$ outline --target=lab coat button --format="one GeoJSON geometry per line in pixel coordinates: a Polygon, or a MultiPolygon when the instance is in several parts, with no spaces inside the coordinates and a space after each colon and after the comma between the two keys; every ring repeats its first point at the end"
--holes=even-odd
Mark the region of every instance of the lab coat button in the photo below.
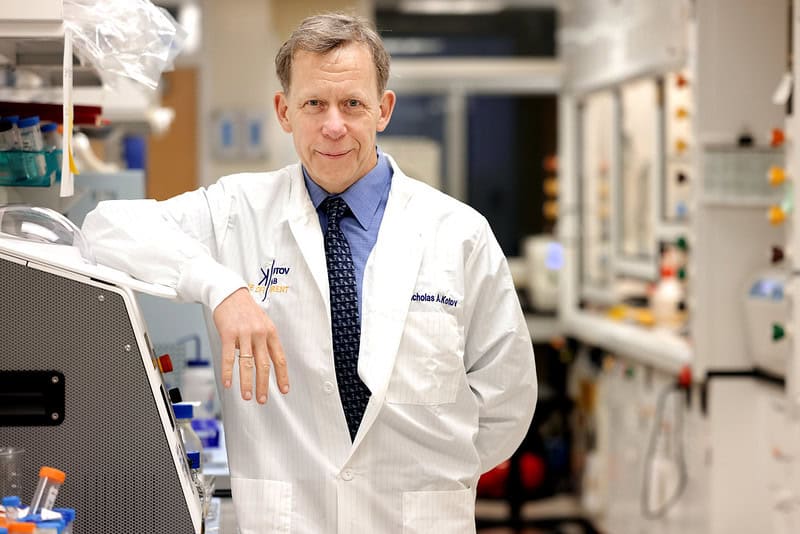
{"type": "Polygon", "coordinates": [[[330,381],[326,381],[325,383],[324,381],[323,388],[325,393],[330,394],[334,392],[335,388],[334,384],[330,381]]]}
{"type": "Polygon", "coordinates": [[[351,481],[354,477],[353,472],[349,469],[345,469],[347,470],[342,471],[341,476],[343,480],[347,481],[351,481]]]}

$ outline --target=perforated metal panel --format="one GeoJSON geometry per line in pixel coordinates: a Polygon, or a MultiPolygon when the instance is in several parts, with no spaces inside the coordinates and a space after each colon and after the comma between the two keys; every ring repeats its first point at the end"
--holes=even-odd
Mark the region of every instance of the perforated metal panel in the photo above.
{"type": "Polygon", "coordinates": [[[117,293],[20,265],[0,258],[0,370],[58,370],[65,376],[65,416],[61,426],[0,427],[0,446],[23,447],[21,478],[23,502],[29,502],[38,479],[38,470],[43,464],[66,471],[67,477],[55,505],[77,509],[76,534],[169,534],[194,533],[190,514],[134,335],[134,330],[122,296],[117,293]]]}

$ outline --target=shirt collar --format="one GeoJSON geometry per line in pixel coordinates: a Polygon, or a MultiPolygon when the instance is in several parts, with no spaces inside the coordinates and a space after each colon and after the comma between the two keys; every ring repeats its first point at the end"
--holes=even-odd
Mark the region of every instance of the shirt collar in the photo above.
{"type": "MultiPolygon", "coordinates": [[[[343,198],[359,223],[364,230],[368,230],[378,209],[381,200],[385,194],[391,181],[393,170],[386,157],[380,149],[376,147],[378,159],[376,166],[368,173],[339,195],[343,198]]],[[[303,165],[302,169],[306,187],[315,209],[319,209],[320,204],[329,196],[335,196],[330,194],[312,180],[303,165]]]]}

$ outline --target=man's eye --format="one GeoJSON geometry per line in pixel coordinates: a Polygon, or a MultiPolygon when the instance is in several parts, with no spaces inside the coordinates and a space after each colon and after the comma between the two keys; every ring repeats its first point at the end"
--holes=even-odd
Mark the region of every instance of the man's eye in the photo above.
{"type": "Polygon", "coordinates": [[[313,107],[316,107],[320,105],[320,101],[316,99],[311,99],[306,102],[306,105],[313,107]]]}
{"type": "Polygon", "coordinates": [[[361,101],[355,99],[351,99],[347,101],[348,108],[349,107],[357,107],[361,105],[361,101]]]}

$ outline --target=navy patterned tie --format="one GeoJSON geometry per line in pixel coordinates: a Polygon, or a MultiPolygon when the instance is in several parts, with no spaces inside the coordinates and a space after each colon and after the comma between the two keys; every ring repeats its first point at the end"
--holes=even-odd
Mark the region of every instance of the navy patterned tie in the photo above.
{"type": "Polygon", "coordinates": [[[325,246],[329,282],[333,345],[335,368],[340,398],[343,406],[351,440],[354,440],[370,396],[370,391],[359,378],[357,368],[360,339],[360,323],[358,313],[358,299],[354,267],[350,247],[340,227],[340,220],[350,211],[346,203],[341,197],[329,197],[320,205],[328,219],[325,246]]]}

